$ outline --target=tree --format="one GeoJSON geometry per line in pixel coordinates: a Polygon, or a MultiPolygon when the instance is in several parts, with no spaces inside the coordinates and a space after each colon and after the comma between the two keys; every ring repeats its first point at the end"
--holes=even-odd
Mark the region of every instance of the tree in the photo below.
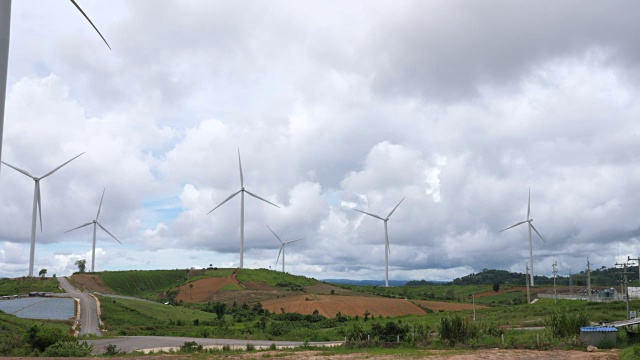
{"type": "Polygon", "coordinates": [[[46,276],[47,270],[48,269],[41,269],[39,272],[39,276],[42,278],[44,278],[45,274],[46,276]]]}
{"type": "Polygon", "coordinates": [[[78,269],[80,273],[84,273],[86,268],[86,260],[84,259],[80,259],[82,260],[77,260],[75,263],[76,266],[78,266],[78,269]]]}
{"type": "Polygon", "coordinates": [[[499,283],[495,283],[494,282],[493,287],[494,292],[498,292],[500,288],[500,284],[499,283]]]}

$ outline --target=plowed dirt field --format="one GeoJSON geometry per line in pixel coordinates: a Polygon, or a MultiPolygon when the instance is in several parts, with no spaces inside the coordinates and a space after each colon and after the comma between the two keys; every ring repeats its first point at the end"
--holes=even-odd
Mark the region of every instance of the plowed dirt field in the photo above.
{"type": "Polygon", "coordinates": [[[239,288],[243,288],[236,279],[234,275],[233,277],[221,278],[207,278],[195,281],[187,285],[180,286],[179,294],[176,297],[175,301],[179,301],[181,300],[186,303],[193,302],[206,302],[212,300],[215,294],[226,285],[235,285],[239,288]]]}
{"type": "MultiPolygon", "coordinates": [[[[424,307],[428,308],[436,312],[441,311],[454,311],[473,310],[473,304],[462,303],[440,302],[436,301],[418,300],[411,300],[412,302],[424,307]]],[[[488,308],[488,306],[476,305],[475,306],[476,309],[488,308]]]]}
{"type": "Polygon", "coordinates": [[[339,311],[344,315],[353,316],[357,315],[362,316],[366,310],[372,315],[379,316],[397,316],[409,314],[426,314],[421,308],[407,300],[401,299],[382,298],[358,296],[318,295],[307,294],[305,295],[300,295],[268,300],[262,302],[263,308],[267,309],[272,312],[280,313],[283,308],[285,312],[294,312],[304,314],[311,314],[317,309],[319,314],[329,317],[334,317],[339,311]]]}

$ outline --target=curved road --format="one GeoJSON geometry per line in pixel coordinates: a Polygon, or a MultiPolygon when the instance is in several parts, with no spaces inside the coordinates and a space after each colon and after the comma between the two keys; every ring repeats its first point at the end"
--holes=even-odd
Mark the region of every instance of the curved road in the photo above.
{"type": "Polygon", "coordinates": [[[68,281],[65,277],[58,277],[60,287],[66,291],[73,298],[79,299],[80,303],[80,311],[81,313],[79,323],[81,327],[80,331],[80,335],[89,334],[93,334],[101,337],[101,332],[99,328],[99,321],[97,313],[97,305],[95,299],[90,295],[76,290],[68,281]]]}
{"type": "MultiPolygon", "coordinates": [[[[163,336],[128,336],[108,339],[93,339],[85,340],[89,343],[94,345],[93,354],[99,354],[104,352],[107,345],[115,345],[118,349],[129,353],[135,351],[154,350],[160,350],[161,348],[176,347],[178,348],[188,341],[193,341],[205,347],[229,345],[230,346],[244,349],[247,344],[253,344],[256,348],[263,347],[268,348],[272,343],[279,347],[298,347],[303,345],[303,342],[295,341],[246,340],[226,339],[196,338],[163,336]]],[[[342,345],[343,341],[335,341],[331,342],[309,342],[309,346],[335,346],[342,345]]]]}

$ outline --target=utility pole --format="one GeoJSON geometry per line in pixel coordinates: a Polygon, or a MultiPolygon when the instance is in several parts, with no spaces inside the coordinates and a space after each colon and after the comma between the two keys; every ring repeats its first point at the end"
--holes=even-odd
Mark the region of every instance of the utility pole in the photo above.
{"type": "Polygon", "coordinates": [[[587,287],[588,297],[588,301],[591,301],[591,286],[590,269],[590,265],[589,258],[587,258],[587,287]]]}
{"type": "Polygon", "coordinates": [[[569,282],[570,294],[573,299],[573,281],[571,269],[570,267],[569,282]]]}
{"type": "Polygon", "coordinates": [[[557,296],[556,285],[557,267],[557,263],[555,260],[553,264],[552,265],[554,278],[554,304],[557,304],[557,296]]]}
{"type": "Polygon", "coordinates": [[[627,263],[621,264],[616,263],[616,266],[623,266],[623,273],[622,271],[623,277],[623,285],[625,290],[624,292],[626,303],[627,319],[631,318],[630,317],[629,297],[628,294],[628,279],[627,275],[629,274],[627,271],[627,263]]]}
{"type": "Polygon", "coordinates": [[[631,259],[629,255],[628,257],[628,262],[634,261],[638,263],[638,275],[639,275],[638,279],[640,282],[640,257],[638,258],[633,259],[632,257],[631,259]]]}
{"type": "Polygon", "coordinates": [[[472,296],[473,308],[473,321],[476,321],[476,317],[475,304],[475,295],[473,292],[472,296]]]}
{"type": "Polygon", "coordinates": [[[529,279],[529,267],[527,263],[526,268],[526,273],[525,278],[527,293],[527,298],[528,304],[531,304],[530,294],[529,279]]]}

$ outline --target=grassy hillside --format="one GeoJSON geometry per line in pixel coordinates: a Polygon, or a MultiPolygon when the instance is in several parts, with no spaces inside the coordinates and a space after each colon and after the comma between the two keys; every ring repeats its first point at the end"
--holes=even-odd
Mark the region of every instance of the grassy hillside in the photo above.
{"type": "Polygon", "coordinates": [[[59,283],[56,277],[42,279],[40,278],[33,278],[23,277],[14,279],[4,278],[0,278],[0,296],[7,296],[19,294],[25,294],[32,291],[43,292],[64,292],[58,288],[59,283]]]}
{"type": "Polygon", "coordinates": [[[0,356],[9,355],[31,355],[31,350],[25,345],[24,336],[28,329],[35,325],[39,326],[42,329],[49,329],[58,333],[62,333],[67,334],[71,328],[71,322],[67,321],[44,321],[28,319],[24,319],[13,316],[0,311],[0,356]],[[25,348],[24,351],[20,349],[25,348]]]}
{"type": "Polygon", "coordinates": [[[273,270],[263,269],[238,269],[236,277],[238,281],[242,283],[251,282],[262,282],[274,287],[280,287],[285,288],[309,286],[319,282],[316,280],[302,276],[298,276],[273,270]]]}
{"type": "Polygon", "coordinates": [[[148,271],[108,271],[97,273],[107,285],[117,294],[145,298],[155,298],[157,294],[178,285],[184,284],[187,278],[187,270],[150,270],[148,271]]]}

